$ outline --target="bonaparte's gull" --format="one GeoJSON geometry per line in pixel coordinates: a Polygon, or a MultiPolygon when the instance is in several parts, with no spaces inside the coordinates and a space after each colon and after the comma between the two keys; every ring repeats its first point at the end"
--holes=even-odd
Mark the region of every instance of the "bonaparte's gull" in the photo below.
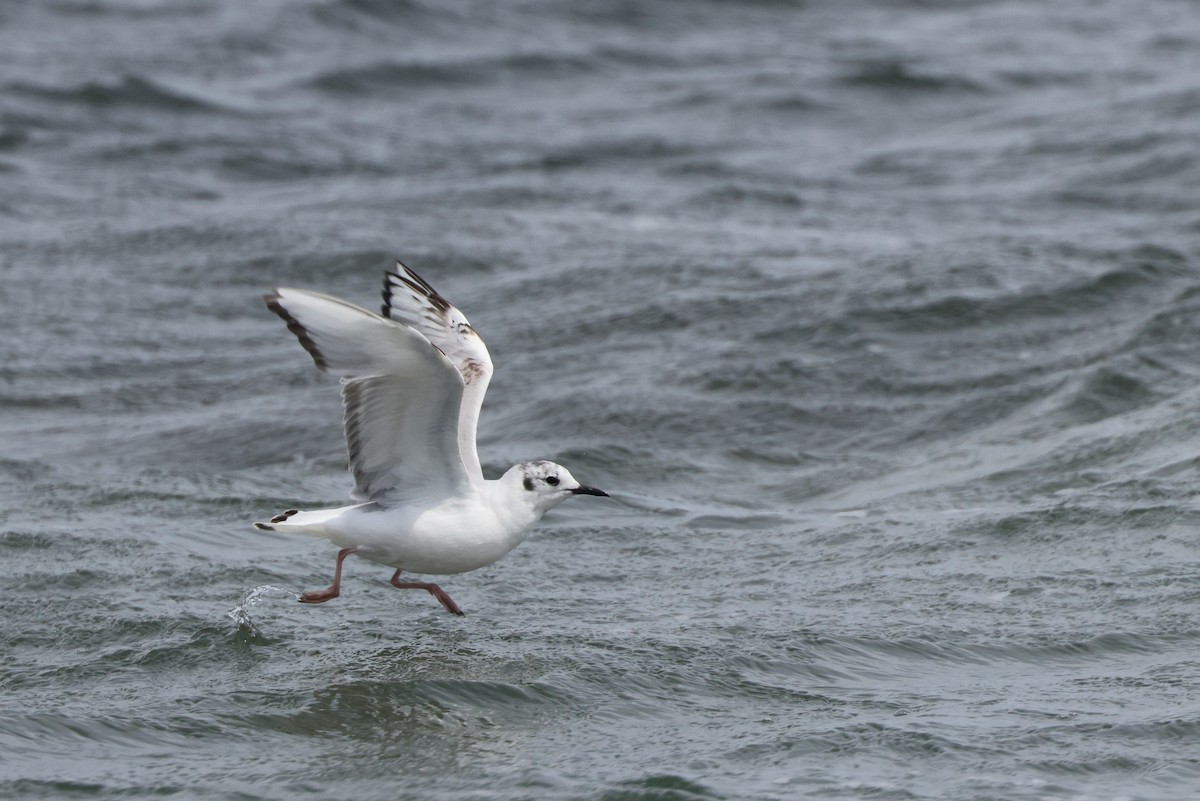
{"type": "Polygon", "coordinates": [[[545,512],[573,495],[608,496],[603,491],[578,483],[564,467],[545,460],[518,464],[496,480],[484,480],[476,448],[478,414],[493,371],[489,350],[463,314],[406,266],[397,261],[395,273],[386,273],[381,315],[325,294],[280,286],[263,298],[270,310],[282,317],[321,370],[341,376],[346,437],[356,505],[308,511],[288,510],[255,527],[327,538],[340,547],[332,585],[328,589],[303,593],[300,602],[321,603],[339,596],[343,560],[353,554],[396,569],[389,582],[396,587],[428,590],[452,614],[463,615],[459,607],[436,583],[400,581],[401,572],[455,574],[488,566],[522,542],[545,512]]]}

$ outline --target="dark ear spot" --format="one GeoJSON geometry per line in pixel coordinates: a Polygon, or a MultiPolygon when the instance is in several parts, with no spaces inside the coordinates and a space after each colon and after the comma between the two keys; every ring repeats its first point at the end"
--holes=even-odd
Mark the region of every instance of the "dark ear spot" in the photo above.
{"type": "Polygon", "coordinates": [[[528,491],[533,491],[533,483],[532,478],[526,477],[523,482],[524,488],[528,491]]]}

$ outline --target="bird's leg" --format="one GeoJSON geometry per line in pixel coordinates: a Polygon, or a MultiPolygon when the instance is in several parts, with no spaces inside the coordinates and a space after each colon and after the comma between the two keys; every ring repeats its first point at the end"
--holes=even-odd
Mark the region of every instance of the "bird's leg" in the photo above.
{"type": "Polygon", "coordinates": [[[337,555],[334,581],[326,590],[305,592],[299,598],[300,602],[313,604],[322,603],[337,597],[340,593],[340,584],[343,562],[345,558],[357,551],[357,547],[342,549],[337,555]]]}
{"type": "Polygon", "coordinates": [[[401,571],[397,570],[390,580],[391,585],[399,589],[424,589],[430,593],[450,612],[458,616],[464,616],[464,613],[443,589],[436,584],[423,582],[399,582],[401,571]]]}

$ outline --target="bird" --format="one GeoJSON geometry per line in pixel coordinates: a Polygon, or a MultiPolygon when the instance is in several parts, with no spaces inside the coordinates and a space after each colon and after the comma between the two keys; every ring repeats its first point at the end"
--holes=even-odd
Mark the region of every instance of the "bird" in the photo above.
{"type": "Polygon", "coordinates": [[[464,573],[492,564],[521,543],[547,510],[576,495],[609,497],[607,492],[578,482],[564,466],[542,460],[518,463],[497,479],[484,478],[475,442],[479,412],[494,369],[486,344],[462,313],[416,273],[397,260],[394,271],[385,271],[380,314],[327,294],[289,287],[276,287],[262,298],[269,310],[282,318],[320,370],[340,377],[349,468],[354,480],[351,505],[305,511],[290,509],[253,525],[260,530],[303,534],[327,539],[339,547],[331,586],[299,595],[300,603],[319,604],[340,596],[343,562],[351,555],[395,569],[389,584],[399,589],[426,589],[448,612],[462,617],[463,611],[436,582],[401,580],[402,573],[445,575],[464,573]]]}

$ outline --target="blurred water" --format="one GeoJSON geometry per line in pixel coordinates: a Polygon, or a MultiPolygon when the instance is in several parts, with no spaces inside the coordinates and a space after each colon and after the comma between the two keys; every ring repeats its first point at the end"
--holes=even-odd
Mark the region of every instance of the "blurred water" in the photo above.
{"type": "Polygon", "coordinates": [[[6,798],[711,799],[1181,799],[1200,783],[1200,647],[1196,486],[1200,429],[1200,164],[1200,9],[1178,0],[1067,2],[487,2],[53,0],[0,4],[0,552],[0,795],[6,798]],[[293,596],[328,582],[335,550],[320,542],[252,531],[249,522],[282,509],[342,503],[347,489],[337,392],[258,299],[274,283],[309,287],[375,305],[381,272],[400,256],[467,312],[498,365],[480,428],[485,471],[495,475],[515,461],[550,457],[618,498],[560,507],[525,545],[492,567],[443,582],[468,615],[455,620],[425,595],[395,592],[377,566],[349,561],[343,598],[314,609],[293,596]]]}

